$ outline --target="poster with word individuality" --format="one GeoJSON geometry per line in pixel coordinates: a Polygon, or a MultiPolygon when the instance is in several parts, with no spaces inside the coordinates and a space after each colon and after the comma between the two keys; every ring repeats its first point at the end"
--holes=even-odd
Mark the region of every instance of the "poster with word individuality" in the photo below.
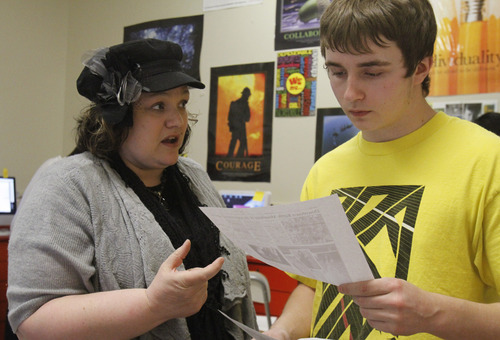
{"type": "Polygon", "coordinates": [[[285,117],[314,116],[316,111],[316,94],[318,63],[318,49],[308,49],[306,50],[300,50],[281,52],[278,53],[277,61],[276,82],[276,90],[275,113],[276,117],[285,117]]]}
{"type": "Polygon", "coordinates": [[[496,0],[485,1],[481,0],[462,1],[454,0],[431,0],[435,14],[438,27],[438,31],[434,51],[433,65],[430,74],[431,83],[430,96],[483,93],[500,92],[500,1],[496,0]]]}
{"type": "Polygon", "coordinates": [[[274,77],[274,62],[226,66],[211,69],[207,167],[207,171],[212,180],[227,181],[270,182],[272,123],[273,81],[274,77]]]}

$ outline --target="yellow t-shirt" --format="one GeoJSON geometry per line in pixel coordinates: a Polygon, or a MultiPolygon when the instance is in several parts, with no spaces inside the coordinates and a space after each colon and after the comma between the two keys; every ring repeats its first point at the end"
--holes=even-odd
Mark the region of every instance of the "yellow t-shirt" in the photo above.
{"type": "MultiPolygon", "coordinates": [[[[496,302],[500,293],[500,138],[472,123],[439,113],[420,129],[395,141],[380,143],[371,143],[363,140],[360,134],[324,156],[311,169],[303,188],[301,199],[307,200],[337,193],[375,277],[395,277],[404,279],[425,290],[478,302],[496,302]]],[[[390,339],[392,335],[373,330],[362,316],[350,297],[339,294],[335,286],[295,276],[299,280],[316,289],[311,336],[334,339],[390,339]]],[[[436,338],[428,334],[419,334],[414,337],[422,340],[436,338]]]]}

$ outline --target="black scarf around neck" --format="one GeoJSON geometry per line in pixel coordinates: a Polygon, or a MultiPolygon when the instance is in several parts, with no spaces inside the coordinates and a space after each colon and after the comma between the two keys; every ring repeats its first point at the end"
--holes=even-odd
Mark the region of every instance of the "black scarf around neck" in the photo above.
{"type": "MultiPolygon", "coordinates": [[[[118,173],[127,185],[134,190],[144,205],[148,208],[167,235],[175,248],[180,247],[186,239],[191,239],[191,249],[183,263],[186,269],[197,267],[204,267],[211,263],[223,253],[227,254],[227,250],[220,246],[219,231],[215,225],[198,209],[201,204],[189,185],[190,179],[181,172],[176,164],[166,168],[163,172],[161,180],[161,196],[165,199],[164,203],[152,192],[146,187],[136,174],[125,165],[119,156],[114,156],[111,165],[118,173]]],[[[186,318],[192,340],[227,340],[234,339],[228,333],[224,325],[224,317],[217,311],[221,308],[224,295],[224,291],[222,283],[222,276],[227,274],[223,270],[208,281],[208,295],[207,300],[198,313],[186,318]]]]}

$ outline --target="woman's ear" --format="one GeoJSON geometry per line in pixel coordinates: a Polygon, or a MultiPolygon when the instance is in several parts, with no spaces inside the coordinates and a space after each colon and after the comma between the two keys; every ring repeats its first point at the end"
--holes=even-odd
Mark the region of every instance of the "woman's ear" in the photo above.
{"type": "Polygon", "coordinates": [[[420,61],[415,70],[414,77],[414,82],[417,86],[417,84],[422,84],[422,83],[427,76],[428,76],[433,63],[433,58],[430,56],[426,57],[420,61]]]}

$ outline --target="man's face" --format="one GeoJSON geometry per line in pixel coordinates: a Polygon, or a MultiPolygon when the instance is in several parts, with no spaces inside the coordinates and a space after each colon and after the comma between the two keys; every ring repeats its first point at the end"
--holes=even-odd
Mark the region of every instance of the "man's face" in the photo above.
{"type": "Polygon", "coordinates": [[[405,135],[413,130],[414,123],[412,119],[413,104],[417,95],[422,96],[421,85],[412,77],[404,78],[407,72],[401,51],[394,42],[388,42],[386,47],[380,47],[371,42],[368,46],[373,53],[365,54],[355,54],[343,53],[326,49],[325,58],[325,63],[328,73],[332,89],[343,110],[356,127],[361,130],[365,139],[374,142],[381,142],[395,139],[405,135]]]}

